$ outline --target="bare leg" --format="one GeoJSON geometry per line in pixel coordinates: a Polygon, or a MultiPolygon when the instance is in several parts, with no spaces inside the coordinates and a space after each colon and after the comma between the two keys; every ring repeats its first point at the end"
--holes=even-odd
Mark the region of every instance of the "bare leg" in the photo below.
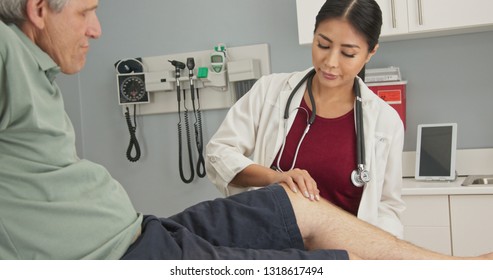
{"type": "MultiPolygon", "coordinates": [[[[414,245],[408,242],[401,240],[386,232],[361,220],[329,203],[325,200],[314,202],[305,198],[298,193],[294,193],[284,186],[293,206],[300,230],[305,241],[305,245],[308,250],[317,249],[343,249],[350,252],[350,258],[377,259],[458,259],[458,258],[437,253],[414,245]]],[[[480,258],[493,258],[493,254],[490,253],[480,258]]]]}

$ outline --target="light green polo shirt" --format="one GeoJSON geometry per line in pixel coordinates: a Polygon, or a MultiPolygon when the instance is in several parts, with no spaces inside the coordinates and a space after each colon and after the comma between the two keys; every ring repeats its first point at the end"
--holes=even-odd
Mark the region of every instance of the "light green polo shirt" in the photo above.
{"type": "Polygon", "coordinates": [[[0,20],[0,259],[119,259],[127,249],[141,224],[142,216],[137,213],[122,186],[112,178],[106,169],[95,163],[81,159],[76,155],[74,130],[65,110],[60,91],[54,80],[60,69],[50,57],[34,44],[14,25],[6,25],[0,20]]]}

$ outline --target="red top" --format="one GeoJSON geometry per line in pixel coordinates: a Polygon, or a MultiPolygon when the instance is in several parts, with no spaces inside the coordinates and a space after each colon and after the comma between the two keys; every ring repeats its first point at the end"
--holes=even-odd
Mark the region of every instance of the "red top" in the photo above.
{"type": "MultiPolygon", "coordinates": [[[[356,216],[358,211],[363,189],[353,185],[350,178],[351,172],[355,169],[357,164],[356,153],[356,137],[354,115],[354,110],[340,117],[331,119],[324,118],[317,116],[309,131],[305,137],[298,153],[295,168],[306,169],[317,183],[321,196],[356,216]]],[[[296,148],[307,125],[307,121],[312,113],[303,98],[301,103],[301,107],[306,109],[309,115],[302,109],[298,109],[294,122],[287,136],[286,143],[281,159],[280,166],[282,170],[288,170],[292,164],[296,148]]],[[[280,150],[273,163],[276,167],[280,150]]]]}

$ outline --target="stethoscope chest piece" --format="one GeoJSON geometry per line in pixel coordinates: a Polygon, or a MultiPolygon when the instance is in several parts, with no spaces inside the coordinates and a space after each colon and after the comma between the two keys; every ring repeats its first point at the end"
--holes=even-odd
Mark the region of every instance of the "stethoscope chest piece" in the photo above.
{"type": "Polygon", "coordinates": [[[362,187],[367,183],[370,181],[370,175],[368,171],[364,167],[360,165],[358,168],[358,169],[353,170],[351,174],[351,180],[354,186],[358,187],[362,187]]]}

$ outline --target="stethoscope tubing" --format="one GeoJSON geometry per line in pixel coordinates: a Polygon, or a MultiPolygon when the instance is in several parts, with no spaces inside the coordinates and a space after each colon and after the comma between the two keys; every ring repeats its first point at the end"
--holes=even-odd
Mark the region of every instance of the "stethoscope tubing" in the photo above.
{"type": "Polygon", "coordinates": [[[357,144],[357,162],[358,166],[361,165],[365,165],[365,156],[364,131],[362,111],[362,101],[359,82],[355,77],[354,85],[353,85],[355,96],[356,94],[355,103],[355,112],[356,122],[357,144]]]}
{"type": "MultiPolygon", "coordinates": [[[[369,173],[366,169],[365,154],[364,134],[362,101],[360,87],[358,78],[355,77],[354,81],[353,90],[355,97],[355,108],[356,128],[357,144],[356,142],[357,154],[357,166],[351,175],[351,182],[357,187],[361,187],[370,181],[369,173]]],[[[292,99],[302,85],[307,81],[307,87],[308,93],[312,107],[312,113],[307,122],[307,126],[297,146],[292,165],[290,170],[294,168],[300,146],[314,121],[316,117],[316,106],[312,90],[312,79],[316,73],[315,69],[311,69],[298,83],[289,95],[286,105],[283,118],[285,123],[284,132],[284,137],[280,152],[277,161],[276,169],[279,171],[283,171],[280,167],[280,161],[284,150],[287,134],[288,127],[287,126],[287,120],[289,119],[290,107],[292,99]]],[[[300,108],[297,108],[291,111],[294,111],[300,108]]]]}

